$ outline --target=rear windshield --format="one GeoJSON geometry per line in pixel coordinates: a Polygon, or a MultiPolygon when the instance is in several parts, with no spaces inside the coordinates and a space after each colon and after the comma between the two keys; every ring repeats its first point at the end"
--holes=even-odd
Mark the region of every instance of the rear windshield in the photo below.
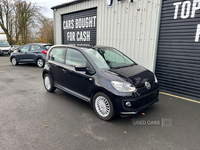
{"type": "Polygon", "coordinates": [[[52,45],[45,45],[44,47],[48,50],[52,45]]]}
{"type": "Polygon", "coordinates": [[[8,42],[0,42],[0,47],[9,47],[10,46],[8,42]]]}

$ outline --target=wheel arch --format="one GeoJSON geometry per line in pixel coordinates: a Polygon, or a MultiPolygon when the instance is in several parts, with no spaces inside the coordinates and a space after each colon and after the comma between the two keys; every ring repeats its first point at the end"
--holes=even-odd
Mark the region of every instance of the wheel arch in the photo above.
{"type": "Polygon", "coordinates": [[[112,94],[104,89],[99,88],[101,89],[96,89],[91,93],[90,100],[90,107],[93,108],[93,98],[97,92],[98,93],[101,92],[107,95],[110,99],[114,107],[115,107],[115,102],[113,98],[112,94]]]}
{"type": "Polygon", "coordinates": [[[42,73],[42,78],[44,79],[45,74],[48,74],[52,79],[53,81],[54,79],[52,75],[48,70],[44,69],[42,73]]]}
{"type": "Polygon", "coordinates": [[[41,57],[43,56],[38,56],[36,59],[36,63],[37,63],[38,59],[42,59],[45,63],[45,60],[41,57]]]}
{"type": "Polygon", "coordinates": [[[44,70],[42,73],[42,78],[44,79],[45,74],[49,74],[48,71],[44,70]]]}
{"type": "Polygon", "coordinates": [[[19,63],[19,62],[16,56],[12,56],[10,57],[10,61],[12,64],[12,59],[15,58],[16,60],[16,65],[20,64],[19,63]]]}
{"type": "Polygon", "coordinates": [[[15,56],[11,56],[10,58],[10,62],[11,62],[13,57],[17,58],[15,56]]]}

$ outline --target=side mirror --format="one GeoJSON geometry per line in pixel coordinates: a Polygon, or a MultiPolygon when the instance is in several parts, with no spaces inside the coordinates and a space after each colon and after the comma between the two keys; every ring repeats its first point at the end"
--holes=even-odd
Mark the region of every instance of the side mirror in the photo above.
{"type": "Polygon", "coordinates": [[[50,56],[50,60],[54,60],[54,56],[52,56],[54,55],[50,56]]]}
{"type": "Polygon", "coordinates": [[[75,66],[75,70],[78,71],[87,71],[87,67],[85,66],[75,66]]]}
{"type": "Polygon", "coordinates": [[[95,71],[94,70],[89,68],[85,66],[75,66],[75,70],[78,71],[85,71],[87,73],[85,74],[91,75],[95,74],[95,71]]]}

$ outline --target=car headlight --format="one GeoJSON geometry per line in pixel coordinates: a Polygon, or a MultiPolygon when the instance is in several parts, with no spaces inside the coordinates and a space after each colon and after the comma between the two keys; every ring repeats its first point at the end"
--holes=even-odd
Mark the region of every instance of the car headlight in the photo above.
{"type": "Polygon", "coordinates": [[[136,87],[130,84],[130,83],[115,81],[111,81],[112,86],[117,90],[121,92],[136,92],[137,91],[136,87]]]}
{"type": "Polygon", "coordinates": [[[154,78],[156,83],[158,83],[158,81],[156,75],[154,73],[154,78]]]}

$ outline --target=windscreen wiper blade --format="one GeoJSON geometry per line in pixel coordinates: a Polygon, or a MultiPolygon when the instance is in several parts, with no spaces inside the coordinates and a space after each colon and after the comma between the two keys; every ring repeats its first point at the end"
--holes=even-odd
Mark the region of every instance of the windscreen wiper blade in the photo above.
{"type": "Polygon", "coordinates": [[[130,65],[123,66],[115,67],[110,68],[112,69],[118,69],[128,67],[135,65],[136,64],[132,64],[130,65]]]}

